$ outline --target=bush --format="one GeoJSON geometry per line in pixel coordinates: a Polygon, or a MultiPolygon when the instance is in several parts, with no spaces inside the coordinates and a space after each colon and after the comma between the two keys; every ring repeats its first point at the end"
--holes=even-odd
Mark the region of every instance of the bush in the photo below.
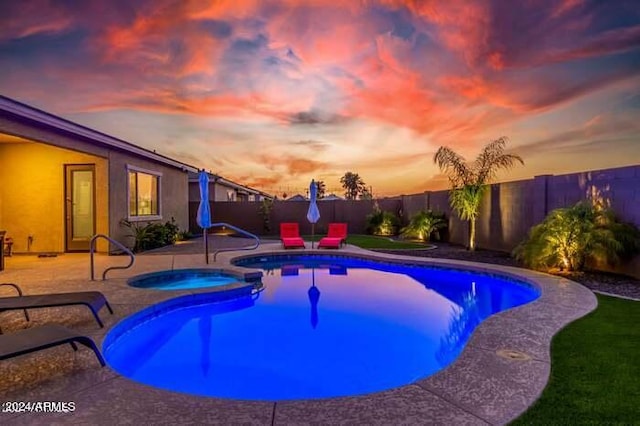
{"type": "Polygon", "coordinates": [[[138,252],[161,247],[175,243],[180,234],[179,227],[175,224],[175,220],[172,216],[171,220],[163,224],[158,222],[149,222],[145,225],[139,222],[132,222],[123,219],[121,223],[132,231],[128,236],[134,238],[134,244],[133,251],[138,252]]]}
{"type": "Polygon", "coordinates": [[[399,225],[399,220],[397,216],[389,212],[380,210],[374,210],[372,214],[367,215],[366,219],[367,223],[366,232],[375,235],[394,235],[399,225]]]}
{"type": "Polygon", "coordinates": [[[193,233],[187,230],[183,230],[185,231],[178,231],[176,238],[176,241],[183,241],[188,240],[194,237],[193,233]]]}
{"type": "Polygon", "coordinates": [[[529,267],[540,269],[555,267],[568,271],[583,270],[586,265],[604,261],[611,265],[618,263],[621,258],[628,258],[640,251],[640,230],[633,225],[619,222],[611,210],[600,205],[595,205],[585,202],[580,202],[572,207],[553,210],[542,222],[531,229],[527,238],[515,248],[513,255],[529,267]]]}
{"type": "Polygon", "coordinates": [[[432,234],[436,233],[436,238],[439,239],[438,230],[448,226],[443,213],[435,213],[430,210],[426,211],[421,211],[412,216],[408,225],[401,229],[400,233],[403,238],[411,238],[429,242],[432,234]]]}

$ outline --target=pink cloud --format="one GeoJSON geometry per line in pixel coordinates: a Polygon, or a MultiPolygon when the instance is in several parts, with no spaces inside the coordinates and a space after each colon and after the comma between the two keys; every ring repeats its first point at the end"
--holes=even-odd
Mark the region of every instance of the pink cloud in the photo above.
{"type": "Polygon", "coordinates": [[[65,31],[71,28],[74,23],[74,18],[71,12],[55,5],[49,0],[38,0],[27,2],[8,2],[4,6],[9,9],[4,12],[5,16],[0,27],[0,41],[4,40],[19,39],[38,34],[57,34],[65,31]]]}

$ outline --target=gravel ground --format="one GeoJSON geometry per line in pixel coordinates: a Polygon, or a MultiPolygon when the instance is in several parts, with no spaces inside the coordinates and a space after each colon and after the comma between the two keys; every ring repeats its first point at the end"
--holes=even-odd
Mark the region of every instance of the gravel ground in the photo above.
{"type": "MultiPolygon", "coordinates": [[[[509,253],[479,249],[474,252],[470,252],[461,246],[444,243],[436,243],[437,248],[430,250],[375,250],[375,251],[393,254],[424,257],[445,258],[503,265],[507,266],[524,267],[511,257],[509,253]]],[[[557,274],[580,283],[593,290],[636,299],[640,299],[640,280],[628,276],[599,272],[584,272],[562,273],[558,272],[557,274]]]]}

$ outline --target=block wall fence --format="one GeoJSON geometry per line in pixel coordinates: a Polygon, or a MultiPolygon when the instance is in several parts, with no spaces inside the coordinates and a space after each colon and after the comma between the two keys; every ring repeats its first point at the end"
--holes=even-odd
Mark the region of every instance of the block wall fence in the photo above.
{"type": "MultiPolygon", "coordinates": [[[[510,252],[527,234],[531,227],[541,222],[549,212],[557,208],[570,206],[581,200],[600,199],[609,204],[621,220],[640,226],[640,165],[560,175],[541,175],[531,179],[493,184],[484,199],[477,224],[477,247],[510,252]]],[[[259,235],[277,235],[280,222],[299,222],[302,234],[311,234],[311,227],[306,218],[308,202],[275,201],[271,215],[271,232],[265,232],[259,210],[260,202],[211,202],[214,222],[227,222],[259,235]]],[[[380,207],[401,217],[403,225],[407,223],[412,215],[421,210],[426,209],[443,212],[449,220],[449,227],[443,239],[456,244],[466,244],[469,230],[467,223],[459,220],[449,207],[448,190],[440,190],[377,200],[380,207]]],[[[348,222],[350,233],[364,233],[366,224],[364,217],[372,211],[373,201],[337,201],[318,201],[321,218],[315,227],[315,233],[325,233],[329,222],[348,222]]],[[[618,272],[640,277],[640,256],[618,268],[618,272]]],[[[195,220],[198,203],[190,203],[190,229],[194,232],[200,232],[195,220]]]]}

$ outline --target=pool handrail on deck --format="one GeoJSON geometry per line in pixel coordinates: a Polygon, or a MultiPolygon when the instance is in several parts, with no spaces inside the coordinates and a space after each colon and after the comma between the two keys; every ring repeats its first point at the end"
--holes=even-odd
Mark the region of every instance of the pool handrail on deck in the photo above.
{"type": "Polygon", "coordinates": [[[119,242],[115,240],[104,234],[96,234],[91,238],[90,243],[90,261],[91,281],[95,281],[94,272],[94,264],[95,242],[98,238],[103,238],[107,239],[110,243],[114,244],[130,256],[130,261],[128,265],[124,266],[113,266],[106,269],[105,270],[102,275],[102,281],[106,280],[106,275],[110,270],[121,269],[127,269],[131,267],[135,261],[135,257],[132,251],[125,246],[119,242]]]}
{"type": "Polygon", "coordinates": [[[240,234],[245,235],[255,240],[255,245],[247,247],[235,248],[222,248],[217,250],[213,252],[214,258],[214,262],[216,262],[217,254],[221,252],[229,251],[246,250],[253,250],[259,247],[260,243],[260,240],[258,236],[240,228],[234,226],[227,223],[222,222],[220,223],[214,223],[210,226],[213,227],[220,226],[229,228],[240,234]]]}

